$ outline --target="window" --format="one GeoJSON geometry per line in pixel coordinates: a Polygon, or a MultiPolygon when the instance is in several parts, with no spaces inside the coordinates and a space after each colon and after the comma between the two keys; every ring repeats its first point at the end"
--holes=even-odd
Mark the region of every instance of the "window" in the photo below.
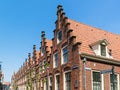
{"type": "Polygon", "coordinates": [[[59,31],[57,35],[57,43],[61,42],[62,40],[62,31],[59,31]]]}
{"type": "Polygon", "coordinates": [[[117,75],[115,73],[114,78],[113,78],[113,75],[112,74],[110,74],[110,85],[111,85],[111,89],[110,90],[118,90],[118,79],[117,79],[117,75]],[[115,89],[113,89],[113,82],[114,82],[114,87],[115,89]],[[115,79],[113,80],[113,79],[115,79]]]}
{"type": "Polygon", "coordinates": [[[101,45],[101,56],[106,56],[106,45],[101,44],[100,47],[101,45]]]}
{"type": "Polygon", "coordinates": [[[60,75],[56,75],[55,78],[55,90],[60,90],[60,75]]]}
{"type": "Polygon", "coordinates": [[[50,76],[49,79],[49,86],[50,90],[52,90],[52,76],[50,76]]]}
{"type": "Polygon", "coordinates": [[[67,46],[63,48],[62,51],[62,64],[69,62],[68,61],[68,51],[67,46]]]}
{"type": "Polygon", "coordinates": [[[93,77],[92,75],[93,79],[93,90],[102,90],[101,84],[102,86],[101,80],[101,76],[100,72],[97,72],[93,71],[93,77]]]}
{"type": "Polygon", "coordinates": [[[65,85],[64,83],[65,87],[64,85],[64,90],[71,90],[71,72],[66,72],[65,75],[65,81],[64,79],[65,85]]]}
{"type": "Polygon", "coordinates": [[[54,56],[54,67],[57,67],[58,65],[58,53],[55,53],[54,56]]]}
{"type": "Polygon", "coordinates": [[[42,46],[41,51],[41,56],[43,56],[45,52],[44,48],[42,46]]]}
{"type": "Polygon", "coordinates": [[[99,40],[91,44],[90,43],[90,48],[93,50],[96,55],[102,56],[110,58],[111,57],[109,53],[110,52],[106,52],[108,51],[107,48],[107,47],[109,43],[106,39],[102,39],[104,40],[99,40]]]}
{"type": "Polygon", "coordinates": [[[40,72],[42,72],[42,63],[40,63],[40,72]]]}
{"type": "Polygon", "coordinates": [[[40,86],[42,90],[43,84],[43,80],[40,80],[40,86]]]}
{"type": "Polygon", "coordinates": [[[46,69],[46,60],[44,60],[43,63],[44,69],[46,69]]]}
{"type": "Polygon", "coordinates": [[[47,88],[48,84],[48,81],[46,76],[44,79],[44,90],[48,90],[48,86],[47,88]]]}

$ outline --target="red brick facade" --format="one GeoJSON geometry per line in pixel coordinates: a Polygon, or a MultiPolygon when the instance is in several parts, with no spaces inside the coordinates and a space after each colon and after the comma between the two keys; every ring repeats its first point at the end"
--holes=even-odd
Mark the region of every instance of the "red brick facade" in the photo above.
{"type": "MultiPolygon", "coordinates": [[[[48,83],[44,81],[47,76],[51,76],[52,78],[52,90],[58,90],[56,89],[55,89],[56,83],[55,78],[58,73],[60,76],[60,90],[67,90],[69,89],[65,89],[65,72],[70,71],[70,85],[71,89],[68,90],[96,90],[93,88],[97,88],[94,86],[93,79],[93,72],[95,71],[99,72],[102,70],[108,70],[112,68],[113,65],[114,67],[114,73],[118,75],[117,78],[117,89],[115,90],[119,90],[120,82],[119,83],[120,77],[119,78],[120,72],[120,47],[119,49],[120,41],[120,36],[118,35],[113,34],[100,29],[95,28],[72,20],[65,16],[65,14],[63,11],[62,6],[58,6],[57,16],[56,27],[54,31],[54,36],[52,40],[47,40],[45,36],[45,32],[43,31],[41,35],[42,40],[41,43],[40,51],[37,51],[35,45],[33,47],[33,53],[32,58],[30,54],[29,54],[27,59],[24,64],[19,70],[19,71],[14,74],[12,80],[13,78],[13,87],[19,88],[19,90],[45,90],[45,83],[48,83]],[[62,51],[65,46],[67,46],[68,55],[67,59],[67,63],[63,64],[62,58],[63,54],[62,51]],[[54,56],[57,51],[58,55],[58,66],[54,68],[55,61],[54,60],[54,56]],[[102,50],[105,52],[106,56],[101,56],[102,51],[101,47],[102,43],[105,47],[105,50],[102,50]],[[59,43],[58,41],[58,34],[61,30],[62,34],[62,39],[59,43]],[[45,65],[47,65],[46,69],[45,65]],[[43,63],[48,63],[46,64],[43,63]]],[[[111,90],[110,79],[110,73],[106,73],[108,74],[101,74],[101,81],[100,88],[102,89],[96,89],[97,90],[111,90]]],[[[48,78],[46,79],[50,81],[48,78]]]]}

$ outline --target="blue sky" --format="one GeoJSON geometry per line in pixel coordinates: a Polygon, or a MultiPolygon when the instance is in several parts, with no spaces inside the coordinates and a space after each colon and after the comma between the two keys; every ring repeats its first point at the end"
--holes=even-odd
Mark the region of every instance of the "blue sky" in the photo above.
{"type": "Polygon", "coordinates": [[[39,50],[41,39],[41,31],[45,31],[46,32],[46,36],[49,40],[53,38],[53,31],[55,28],[55,23],[57,16],[56,18],[57,5],[59,4],[63,5],[64,10],[67,16],[72,19],[95,27],[100,28],[113,33],[120,34],[120,0],[0,0],[0,61],[2,61],[2,69],[4,74],[5,80],[5,81],[9,81],[11,80],[11,76],[13,72],[18,70],[21,66],[27,57],[29,52],[32,53],[32,49],[34,44],[36,45],[38,50],[39,50]]]}

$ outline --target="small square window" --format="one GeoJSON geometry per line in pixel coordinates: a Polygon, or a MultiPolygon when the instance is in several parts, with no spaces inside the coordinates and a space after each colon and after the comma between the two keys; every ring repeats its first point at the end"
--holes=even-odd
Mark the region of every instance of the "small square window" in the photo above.
{"type": "Polygon", "coordinates": [[[59,31],[57,35],[57,43],[61,42],[62,40],[62,31],[59,31]]]}

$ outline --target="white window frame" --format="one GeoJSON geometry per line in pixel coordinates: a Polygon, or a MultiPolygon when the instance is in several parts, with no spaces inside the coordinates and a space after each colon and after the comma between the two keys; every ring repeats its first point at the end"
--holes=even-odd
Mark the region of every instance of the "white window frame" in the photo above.
{"type": "Polygon", "coordinates": [[[44,62],[47,60],[43,60],[42,65],[42,70],[43,68],[42,73],[44,73],[45,69],[44,63],[45,64],[44,62]]]}
{"type": "MultiPolygon", "coordinates": [[[[64,46],[61,50],[61,64],[66,64],[68,62],[68,58],[67,57],[67,62],[64,62],[63,53],[63,49],[67,47],[67,52],[68,50],[68,45],[64,46]]],[[[68,52],[67,53],[68,55],[68,52]]]]}
{"type": "MultiPolygon", "coordinates": [[[[62,34],[62,30],[60,30],[57,34],[57,44],[59,44],[62,40],[63,39],[59,40],[58,37],[59,33],[61,32],[62,34]]],[[[61,38],[63,38],[62,36],[61,38]]]]}
{"type": "Polygon", "coordinates": [[[45,49],[42,47],[41,48],[41,56],[43,56],[45,52],[45,49]],[[43,54],[43,49],[44,49],[44,53],[43,54]]]}
{"type": "MultiPolygon", "coordinates": [[[[53,68],[59,67],[58,66],[58,65],[56,67],[55,60],[55,55],[59,53],[57,52],[56,51],[53,55],[53,68]]],[[[58,59],[57,62],[58,63],[58,59]]]]}
{"type": "MultiPolygon", "coordinates": [[[[61,74],[59,73],[55,74],[55,78],[54,76],[55,80],[55,90],[56,90],[56,76],[61,74]]],[[[60,77],[61,77],[61,76],[60,75],[60,77]]]]}
{"type": "Polygon", "coordinates": [[[98,56],[109,58],[113,58],[109,53],[108,49],[108,45],[104,42],[100,42],[102,43],[96,44],[91,46],[93,51],[94,51],[94,54],[98,56]],[[105,49],[106,55],[104,56],[105,55],[101,55],[101,45],[105,45],[105,49]]]}
{"type": "Polygon", "coordinates": [[[100,51],[99,49],[100,53],[100,56],[107,57],[107,45],[104,43],[100,43],[100,51]],[[102,48],[101,47],[102,45],[105,46],[105,55],[106,56],[102,55],[102,50],[101,52],[102,48]]]}
{"type": "Polygon", "coordinates": [[[39,65],[39,69],[40,75],[42,73],[43,69],[42,61],[39,65]]]}
{"type": "MultiPolygon", "coordinates": [[[[104,76],[105,75],[101,74],[101,90],[104,90],[104,76]]],[[[92,71],[92,77],[91,75],[92,79],[92,90],[93,90],[93,72],[99,72],[101,71],[93,70],[92,71]]]]}
{"type": "Polygon", "coordinates": [[[40,80],[40,88],[44,87],[43,86],[43,82],[44,81],[40,80]]]}
{"type": "MultiPolygon", "coordinates": [[[[47,90],[47,82],[45,80],[44,85],[44,90],[47,90]]],[[[43,78],[46,80],[47,80],[47,77],[43,78]]]]}
{"type": "MultiPolygon", "coordinates": [[[[52,87],[53,89],[53,86],[50,80],[51,77],[52,79],[52,75],[50,75],[49,78],[49,90],[51,85],[52,87]]],[[[53,78],[52,81],[53,83],[53,78]]]]}
{"type": "Polygon", "coordinates": [[[65,77],[65,74],[69,72],[71,72],[71,70],[67,70],[69,71],[65,71],[64,74],[63,78],[64,80],[63,79],[64,83],[63,81],[64,85],[64,90],[66,89],[65,77]]]}

